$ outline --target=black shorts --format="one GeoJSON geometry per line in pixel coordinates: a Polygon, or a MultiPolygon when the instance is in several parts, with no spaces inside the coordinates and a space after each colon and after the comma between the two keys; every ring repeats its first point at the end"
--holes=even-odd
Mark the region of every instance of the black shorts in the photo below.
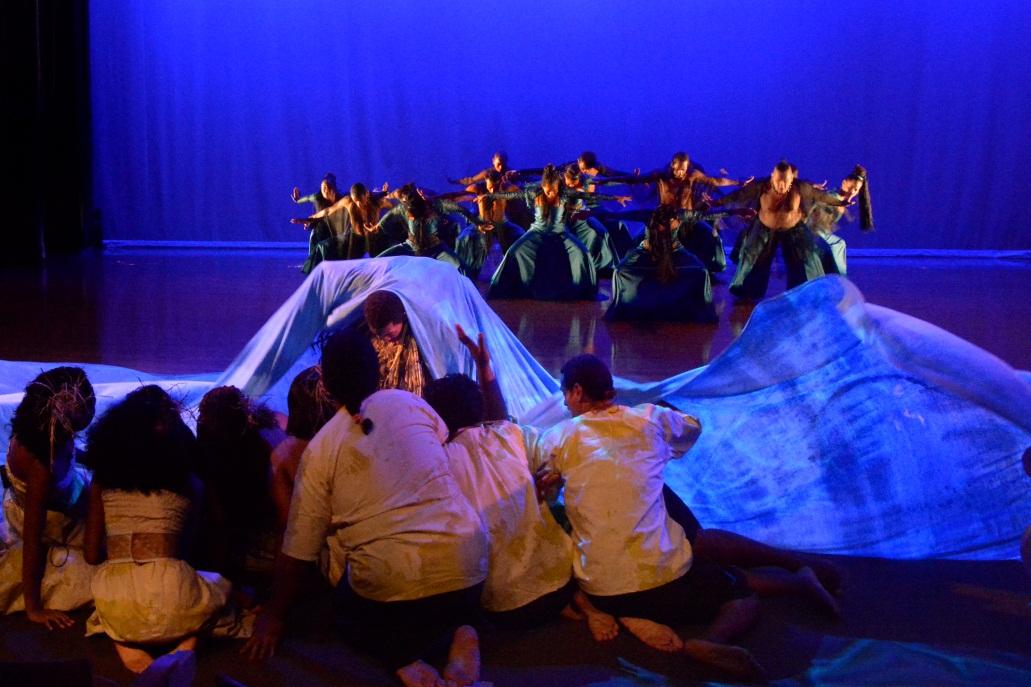
{"type": "Polygon", "coordinates": [[[559,589],[544,595],[518,608],[500,612],[485,612],[487,619],[498,628],[509,629],[528,629],[545,624],[559,617],[563,609],[570,604],[578,587],[575,579],[570,579],[568,583],[559,589]]]}
{"type": "Polygon", "coordinates": [[[689,542],[694,545],[698,532],[703,528],[687,504],[668,486],[664,483],[662,492],[666,509],[670,518],[682,527],[689,542]]]}
{"type": "Polygon", "coordinates": [[[752,592],[742,574],[731,568],[726,568],[705,559],[695,557],[690,570],[679,578],[659,587],[647,590],[612,596],[601,596],[589,595],[590,600],[601,611],[619,617],[643,618],[667,625],[706,623],[713,619],[723,605],[731,601],[751,596],[752,592]]]}

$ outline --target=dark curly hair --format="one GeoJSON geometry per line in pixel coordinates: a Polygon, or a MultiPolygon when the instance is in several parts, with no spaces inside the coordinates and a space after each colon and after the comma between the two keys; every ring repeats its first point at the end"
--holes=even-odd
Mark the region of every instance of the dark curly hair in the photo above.
{"type": "Polygon", "coordinates": [[[288,410],[287,434],[303,440],[311,440],[321,428],[338,410],[339,404],[331,399],[322,381],[321,367],[317,365],[308,368],[299,373],[291,383],[287,398],[288,410]]]}
{"type": "Polygon", "coordinates": [[[83,463],[93,471],[93,478],[101,487],[146,493],[164,489],[189,496],[190,477],[196,465],[196,438],[182,420],[180,406],[165,390],[156,385],[146,385],[135,390],[105,412],[89,430],[83,463]]]}
{"type": "Polygon", "coordinates": [[[440,416],[448,427],[449,433],[452,437],[461,429],[483,423],[485,414],[485,404],[479,385],[465,374],[453,373],[436,380],[430,381],[425,387],[423,394],[424,399],[440,416]]]}
{"type": "Polygon", "coordinates": [[[332,398],[346,408],[352,415],[358,413],[362,402],[369,396],[377,391],[379,384],[379,362],[375,349],[367,336],[359,332],[345,329],[334,333],[322,347],[321,365],[323,376],[323,383],[332,398]]]}
{"type": "Polygon", "coordinates": [[[84,371],[77,367],[58,367],[42,372],[25,387],[24,396],[15,411],[10,423],[12,436],[38,460],[49,467],[57,448],[73,438],[76,433],[86,428],[94,418],[96,401],[95,393],[84,371]]]}

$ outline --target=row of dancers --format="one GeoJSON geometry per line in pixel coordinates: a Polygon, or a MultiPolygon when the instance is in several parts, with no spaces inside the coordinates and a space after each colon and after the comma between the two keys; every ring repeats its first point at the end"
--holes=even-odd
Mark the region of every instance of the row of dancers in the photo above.
{"type": "Polygon", "coordinates": [[[586,623],[592,637],[604,643],[624,629],[654,649],[677,654],[718,676],[744,679],[761,678],[762,668],[733,640],[756,622],[761,596],[794,595],[835,614],[840,577],[833,565],[813,556],[772,547],[727,531],[704,528],[661,477],[665,463],[689,450],[704,428],[689,413],[649,404],[629,408],[616,402],[611,373],[592,355],[577,356],[563,365],[561,386],[571,418],[543,432],[510,420],[484,336],[475,340],[457,327],[453,347],[463,346],[475,362],[476,379],[455,373],[433,380],[423,363],[400,297],[378,290],[367,297],[361,322],[322,337],[320,365],[300,372],[290,388],[285,419],[231,386],[209,390],[199,405],[196,436],[183,421],[183,410],[164,389],[151,385],[134,390],[94,421],[96,394],[82,369],[65,367],[45,371],[29,384],[12,420],[0,542],[0,596],[5,613],[25,609],[30,619],[57,630],[74,624],[65,611],[93,603],[86,632],[108,634],[128,669],[143,672],[163,652],[193,651],[204,636],[249,637],[241,652],[258,659],[270,656],[286,633],[288,615],[316,566],[333,588],[334,621],[346,641],[379,660],[407,686],[471,685],[480,678],[479,635],[484,628],[531,628],[563,618],[586,623]],[[672,626],[709,623],[702,637],[683,639],[672,626]],[[88,426],[84,454],[77,454],[74,438],[88,426]]]}
{"type": "Polygon", "coordinates": [[[776,251],[783,252],[789,288],[825,274],[846,274],[845,241],[836,233],[848,207],[859,202],[859,223],[864,232],[874,229],[867,171],[858,164],[834,190],[800,179],[796,166],[781,160],[764,179],[709,176],[683,152],[675,153],[667,167],[650,173],[624,173],[604,165],[588,150],[571,164],[533,169],[511,169],[503,152],[495,153],[490,167],[474,175],[451,181],[464,187],[458,191],[437,194],[410,184],[390,192],[386,184],[374,193],[359,182],[342,196],[331,173],[324,177],[319,192],[303,198],[295,187],[293,201],[314,203],[317,212],[294,221],[311,229],[309,256],[302,270],[309,272],[320,260],[415,254],[448,262],[474,280],[478,278],[493,242],[497,241],[504,255],[487,288],[487,298],[532,298],[546,300],[595,299],[599,274],[613,273],[612,301],[606,316],[612,319],[714,320],[710,276],[728,267],[721,230],[734,219],[747,221],[731,253],[738,265],[729,289],[736,297],[757,300],[765,296],[776,251]],[[617,211],[612,205],[627,206],[633,196],[600,194],[602,187],[648,186],[657,191],[657,207],[617,211]],[[628,228],[629,221],[645,223],[643,240],[635,241],[628,228]],[[475,203],[475,214],[462,203],[475,203]]]}

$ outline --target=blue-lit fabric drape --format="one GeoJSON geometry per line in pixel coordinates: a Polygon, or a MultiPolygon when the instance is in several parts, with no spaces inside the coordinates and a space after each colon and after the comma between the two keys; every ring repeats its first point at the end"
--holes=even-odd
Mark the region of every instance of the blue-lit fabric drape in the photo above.
{"type": "MultiPolygon", "coordinates": [[[[898,558],[944,557],[989,559],[1017,557],[1020,533],[1031,523],[1031,486],[1021,467],[1021,454],[1031,446],[1031,380],[994,356],[928,323],[865,302],[856,288],[844,278],[829,275],[759,304],[739,338],[709,365],[648,385],[617,379],[618,400],[627,404],[664,399],[700,418],[704,430],[695,448],[668,468],[667,479],[707,526],[726,528],[776,544],[816,551],[898,558]]],[[[449,265],[426,258],[402,257],[320,264],[220,375],[187,376],[162,380],[127,369],[85,365],[98,393],[98,412],[143,381],[166,384],[189,407],[214,383],[232,383],[282,410],[292,375],[317,359],[312,340],[327,326],[357,315],[366,294],[387,287],[403,297],[414,334],[432,375],[473,371],[472,361],[453,335],[453,323],[485,334],[510,411],[525,423],[546,427],[566,417],[558,385],[486,304],[472,284],[449,265]]],[[[9,421],[25,384],[47,364],[2,362],[0,366],[0,447],[5,447],[9,421]]]]}
{"type": "Polygon", "coordinates": [[[1031,4],[1018,0],[987,3],[878,1],[827,7],[814,3],[563,2],[403,1],[369,3],[245,1],[94,0],[89,4],[95,195],[108,240],[303,242],[305,233],[286,219],[302,212],[288,197],[294,185],[312,193],[325,171],[335,171],[341,184],[417,181],[442,191],[446,179],[483,169],[495,149],[506,149],[515,167],[571,160],[587,148],[616,169],[657,168],[684,149],[712,173],[724,167],[734,177],[764,176],[781,157],[797,163],[804,177],[835,184],[858,162],[869,168],[878,231],[870,236],[845,228],[851,248],[1030,249],[1026,195],[1031,183],[1031,54],[1024,46],[1031,29],[1031,4]]]}

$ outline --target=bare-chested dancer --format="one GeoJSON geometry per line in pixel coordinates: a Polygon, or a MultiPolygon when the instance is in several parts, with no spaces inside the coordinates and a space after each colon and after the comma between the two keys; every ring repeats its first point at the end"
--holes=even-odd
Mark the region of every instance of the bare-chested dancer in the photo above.
{"type": "MultiPolygon", "coordinates": [[[[300,270],[306,275],[320,262],[327,259],[337,259],[348,257],[344,253],[346,238],[348,234],[347,219],[346,215],[333,215],[322,220],[305,224],[305,228],[309,230],[309,255],[300,270]]],[[[292,188],[291,199],[296,204],[313,203],[316,213],[330,207],[341,198],[337,187],[335,174],[327,173],[320,183],[319,191],[302,197],[299,187],[292,188]]]]}
{"type": "Polygon", "coordinates": [[[382,232],[369,232],[368,227],[377,225],[382,211],[391,209],[394,197],[387,193],[388,187],[385,183],[380,192],[372,193],[361,183],[356,183],[351,186],[349,194],[340,198],[331,205],[306,218],[291,219],[294,223],[310,225],[325,217],[331,217],[342,212],[348,217],[351,228],[351,232],[346,258],[361,258],[367,251],[370,256],[374,256],[403,239],[408,234],[406,229],[400,239],[392,235],[386,226],[382,232]]]}
{"type": "MultiPolygon", "coordinates": [[[[676,152],[667,167],[649,174],[636,176],[610,177],[598,180],[599,183],[616,183],[633,184],[654,183],[657,187],[660,205],[667,205],[679,210],[694,210],[699,200],[699,191],[704,187],[746,186],[753,181],[753,176],[743,180],[709,176],[696,166],[692,166],[690,157],[684,152],[676,152]]],[[[717,230],[707,222],[685,222],[680,226],[679,239],[684,247],[699,258],[710,272],[722,272],[726,267],[726,258],[722,240],[717,230]]]]}
{"type": "Polygon", "coordinates": [[[470,224],[457,239],[455,249],[456,253],[468,271],[469,276],[475,281],[478,277],[491,246],[491,236],[496,237],[503,253],[520,237],[525,233],[521,227],[508,219],[506,212],[511,201],[503,198],[492,198],[486,195],[501,192],[515,192],[519,190],[516,186],[505,181],[502,174],[493,168],[487,171],[483,181],[468,185],[466,190],[469,195],[454,200],[475,200],[480,218],[486,223],[478,226],[470,224]]]}
{"type": "Polygon", "coordinates": [[[814,242],[814,236],[804,221],[813,203],[819,202],[831,207],[848,205],[848,201],[816,188],[812,183],[799,179],[797,167],[782,160],[774,168],[770,177],[726,196],[721,201],[722,205],[751,207],[759,212],[746,234],[741,248],[738,265],[730,290],[734,295],[742,298],[759,299],[765,296],[769,281],[770,269],[777,247],[781,247],[787,271],[787,286],[790,288],[824,275],[821,259],[814,242]]]}

